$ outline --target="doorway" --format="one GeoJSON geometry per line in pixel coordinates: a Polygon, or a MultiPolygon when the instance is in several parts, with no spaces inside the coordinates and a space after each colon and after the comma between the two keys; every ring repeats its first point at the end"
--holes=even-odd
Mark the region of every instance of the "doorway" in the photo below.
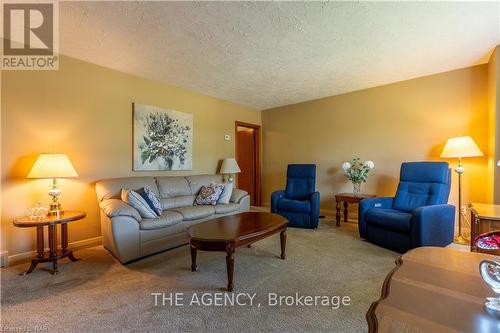
{"type": "Polygon", "coordinates": [[[260,134],[261,127],[258,125],[250,124],[236,121],[235,128],[235,139],[236,159],[241,171],[237,176],[237,187],[248,192],[250,196],[250,205],[255,206],[261,206],[260,165],[260,134]]]}

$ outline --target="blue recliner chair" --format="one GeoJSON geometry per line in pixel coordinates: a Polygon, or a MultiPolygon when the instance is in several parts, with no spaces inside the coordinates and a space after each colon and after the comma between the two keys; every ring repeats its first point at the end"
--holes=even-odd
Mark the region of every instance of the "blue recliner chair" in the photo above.
{"type": "Polygon", "coordinates": [[[359,232],[361,237],[376,244],[403,253],[410,249],[422,246],[437,246],[444,247],[453,241],[454,234],[455,206],[447,204],[451,185],[451,173],[447,162],[408,162],[402,164],[397,192],[395,198],[371,198],[362,200],[359,206],[359,232]]]}
{"type": "Polygon", "coordinates": [[[288,219],[288,226],[292,227],[309,228],[317,228],[319,217],[320,193],[315,191],[316,171],[316,165],[312,164],[289,164],[287,171],[287,181],[285,190],[277,191],[273,192],[271,198],[271,212],[281,215],[288,219]]]}

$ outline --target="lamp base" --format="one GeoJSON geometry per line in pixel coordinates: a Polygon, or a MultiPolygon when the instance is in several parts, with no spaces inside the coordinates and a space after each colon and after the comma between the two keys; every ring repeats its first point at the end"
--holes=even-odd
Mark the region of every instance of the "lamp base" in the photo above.
{"type": "Polygon", "coordinates": [[[50,204],[50,206],[49,211],[47,215],[50,216],[56,216],[61,215],[65,212],[62,209],[61,204],[57,202],[54,202],[50,204]]]}
{"type": "Polygon", "coordinates": [[[466,237],[462,236],[456,236],[453,241],[455,244],[468,245],[470,244],[470,239],[466,237]]]}

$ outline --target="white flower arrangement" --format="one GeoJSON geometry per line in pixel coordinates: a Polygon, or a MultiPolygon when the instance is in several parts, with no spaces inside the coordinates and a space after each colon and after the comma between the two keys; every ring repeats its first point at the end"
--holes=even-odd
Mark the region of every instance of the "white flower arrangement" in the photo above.
{"type": "Polygon", "coordinates": [[[360,158],[356,157],[351,160],[352,161],[347,161],[342,163],[342,169],[343,169],[347,179],[354,183],[359,184],[366,181],[369,173],[375,166],[374,162],[370,160],[366,161],[363,163],[360,162],[360,158]]]}

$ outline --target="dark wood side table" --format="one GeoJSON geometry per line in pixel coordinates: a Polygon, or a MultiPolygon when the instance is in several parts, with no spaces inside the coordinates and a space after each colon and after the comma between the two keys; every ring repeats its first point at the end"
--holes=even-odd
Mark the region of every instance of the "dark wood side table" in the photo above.
{"type": "Polygon", "coordinates": [[[72,250],[68,250],[68,228],[67,223],[80,220],[86,217],[86,213],[79,211],[64,211],[64,213],[58,216],[47,216],[39,220],[33,220],[28,217],[24,217],[17,219],[13,222],[14,226],[23,228],[36,227],[37,231],[37,256],[31,260],[31,264],[28,270],[22,274],[22,275],[31,273],[39,263],[52,262],[53,264],[53,269],[51,270],[51,274],[58,274],[57,264],[57,260],[67,257],[72,261],[78,261],[78,259],[74,257],[72,250]],[[45,254],[44,247],[44,242],[43,227],[48,226],[49,253],[45,254]],[[57,239],[56,228],[59,223],[61,226],[61,250],[57,250],[57,239]]]}
{"type": "Polygon", "coordinates": [[[411,333],[434,332],[498,332],[499,323],[498,319],[488,313],[484,304],[487,297],[494,297],[494,293],[481,278],[479,270],[479,265],[482,260],[489,259],[498,260],[498,257],[480,253],[473,253],[446,248],[430,247],[421,247],[409,251],[397,259],[396,268],[391,271],[384,282],[380,299],[372,304],[366,315],[370,333],[379,332],[400,332],[411,333]]]}
{"type": "Polygon", "coordinates": [[[500,230],[500,205],[482,204],[473,203],[468,205],[471,212],[471,241],[470,245],[471,251],[477,251],[474,245],[474,239],[481,234],[487,233],[493,231],[500,230]]]}
{"type": "Polygon", "coordinates": [[[336,226],[340,226],[341,218],[341,208],[342,202],[344,207],[344,222],[348,222],[348,203],[358,203],[365,198],[369,198],[376,197],[375,195],[367,194],[363,194],[355,195],[352,193],[339,193],[335,195],[336,207],[336,226]]]}

